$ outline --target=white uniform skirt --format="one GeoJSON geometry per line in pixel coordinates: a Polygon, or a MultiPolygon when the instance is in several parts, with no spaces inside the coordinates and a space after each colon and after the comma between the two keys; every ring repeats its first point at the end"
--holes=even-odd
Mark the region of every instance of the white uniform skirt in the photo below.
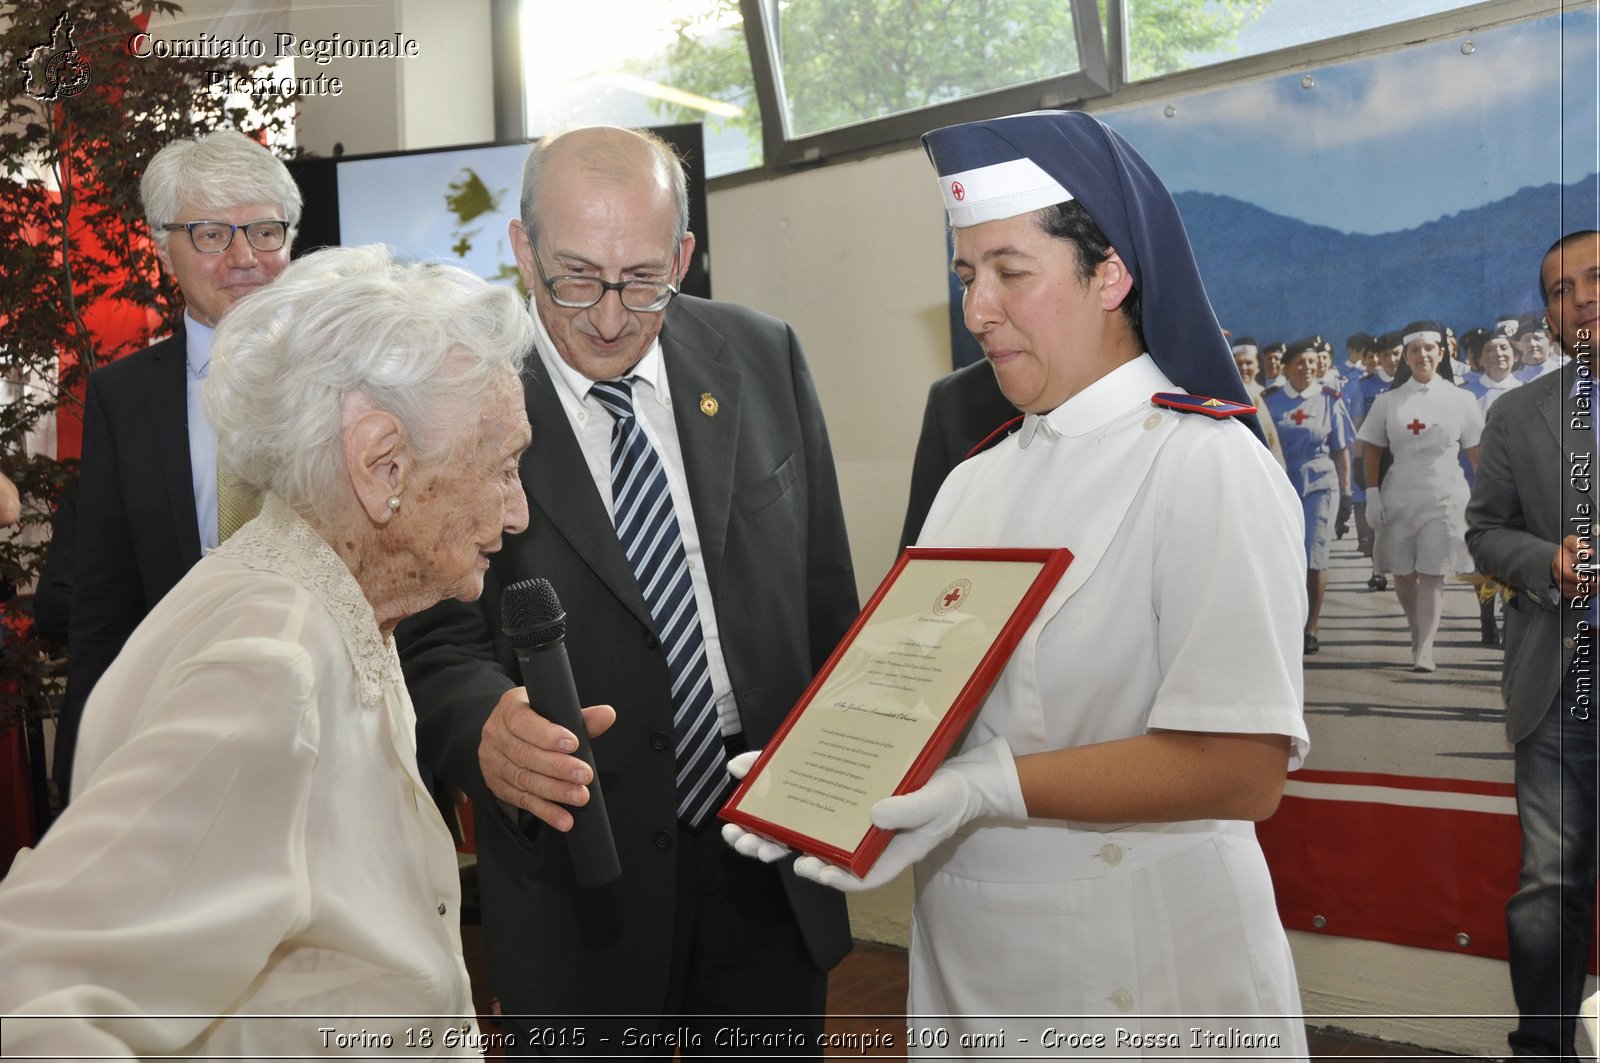
{"type": "Polygon", "coordinates": [[[1474,570],[1465,540],[1465,510],[1470,495],[1463,474],[1453,460],[1448,470],[1392,466],[1381,487],[1385,525],[1377,529],[1374,545],[1374,562],[1376,570],[1398,575],[1424,574],[1441,577],[1474,570]]]}
{"type": "Polygon", "coordinates": [[[912,1056],[978,1057],[1012,1055],[1075,1058],[1308,1058],[1294,964],[1278,917],[1269,873],[1250,823],[1224,821],[1138,825],[1101,834],[1046,820],[1023,825],[983,827],[951,840],[918,865],[907,1025],[912,1056]]]}

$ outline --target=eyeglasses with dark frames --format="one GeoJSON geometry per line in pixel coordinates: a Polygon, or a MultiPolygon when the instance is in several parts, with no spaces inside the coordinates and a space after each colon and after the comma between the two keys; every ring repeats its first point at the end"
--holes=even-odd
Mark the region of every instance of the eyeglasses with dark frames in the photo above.
{"type": "Polygon", "coordinates": [[[222,254],[230,247],[237,232],[243,231],[250,246],[258,252],[268,253],[280,250],[287,242],[288,224],[285,220],[264,219],[237,225],[218,221],[204,220],[185,223],[162,224],[161,229],[167,232],[186,231],[195,250],[203,254],[222,254]]]}
{"type": "MultiPolygon", "coordinates": [[[[679,292],[671,283],[634,280],[611,282],[590,276],[560,275],[552,278],[546,275],[536,247],[533,256],[541,280],[557,306],[574,309],[585,309],[595,306],[611,291],[616,291],[623,306],[631,312],[658,312],[663,310],[679,292]]],[[[674,268],[677,262],[676,253],[673,258],[674,268]]]]}

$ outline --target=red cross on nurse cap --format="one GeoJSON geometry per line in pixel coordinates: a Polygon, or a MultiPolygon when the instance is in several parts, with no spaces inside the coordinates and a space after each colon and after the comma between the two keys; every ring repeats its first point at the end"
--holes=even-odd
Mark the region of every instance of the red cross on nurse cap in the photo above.
{"type": "MultiPolygon", "coordinates": [[[[1073,199],[1072,194],[1033,160],[1002,141],[984,144],[985,150],[969,160],[963,151],[951,151],[945,157],[955,165],[965,165],[955,159],[967,160],[973,165],[955,172],[940,171],[940,185],[949,222],[952,227],[965,227],[1024,214],[1073,199]]],[[[924,140],[937,165],[940,159],[934,152],[932,139],[950,131],[942,130],[925,135],[924,140]]],[[[972,127],[950,127],[953,131],[972,127]]]]}
{"type": "MultiPolygon", "coordinates": [[[[1206,294],[1181,217],[1169,191],[1137,151],[1116,132],[1092,116],[1078,111],[1038,111],[936,129],[921,138],[939,177],[951,226],[963,228],[1024,214],[1075,199],[1099,227],[1129,270],[1142,302],[1141,324],[1148,352],[1168,378],[1188,392],[1248,405],[1248,399],[1231,351],[1206,294]]],[[[1264,440],[1254,415],[1237,417],[1264,440]]]]}

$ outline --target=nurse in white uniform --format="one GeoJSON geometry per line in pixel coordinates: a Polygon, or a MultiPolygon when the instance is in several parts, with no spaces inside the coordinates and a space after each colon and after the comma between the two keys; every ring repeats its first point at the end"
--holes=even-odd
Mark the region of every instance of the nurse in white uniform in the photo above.
{"type": "Polygon", "coordinates": [[[1463,453],[1474,468],[1484,418],[1472,393],[1440,375],[1444,330],[1434,321],[1420,321],[1406,327],[1403,338],[1405,364],[1410,376],[1397,375],[1395,386],[1377,396],[1357,435],[1367,445],[1363,459],[1369,484],[1376,484],[1384,451],[1392,452],[1394,460],[1379,489],[1367,488],[1367,518],[1376,530],[1375,563],[1395,576],[1396,592],[1408,622],[1414,671],[1432,673],[1436,668],[1433,652],[1442,610],[1444,577],[1474,568],[1465,543],[1465,510],[1470,491],[1458,457],[1463,453]]]}
{"type": "MultiPolygon", "coordinates": [[[[1308,746],[1302,715],[1301,630],[1306,610],[1300,503],[1247,416],[1205,417],[1204,411],[1244,411],[1243,387],[1203,289],[1172,198],[1129,144],[1084,113],[1041,112],[937,130],[925,136],[949,209],[967,326],[979,340],[1007,398],[1027,415],[1019,431],[954,469],[941,490],[919,541],[922,546],[1068,547],[1075,556],[953,755],[920,791],[876,803],[872,821],[898,832],[865,880],[806,856],[796,872],[845,890],[872,888],[915,866],[915,894],[907,1024],[934,1032],[909,1047],[913,1055],[1306,1059],[1307,1049],[1293,964],[1251,821],[1269,816],[1308,746]]],[[[776,859],[782,847],[729,830],[739,851],[776,859]]]]}

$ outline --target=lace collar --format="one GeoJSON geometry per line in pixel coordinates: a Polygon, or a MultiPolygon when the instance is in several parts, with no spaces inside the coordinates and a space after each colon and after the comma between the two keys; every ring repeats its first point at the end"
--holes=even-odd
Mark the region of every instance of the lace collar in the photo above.
{"type": "Polygon", "coordinates": [[[381,704],[384,687],[404,682],[394,645],[379,632],[374,611],[348,567],[326,542],[283,499],[268,493],[259,516],[249,522],[212,553],[232,559],[252,569],[279,574],[303,586],[326,608],[340,631],[359,681],[363,704],[381,704]]]}

